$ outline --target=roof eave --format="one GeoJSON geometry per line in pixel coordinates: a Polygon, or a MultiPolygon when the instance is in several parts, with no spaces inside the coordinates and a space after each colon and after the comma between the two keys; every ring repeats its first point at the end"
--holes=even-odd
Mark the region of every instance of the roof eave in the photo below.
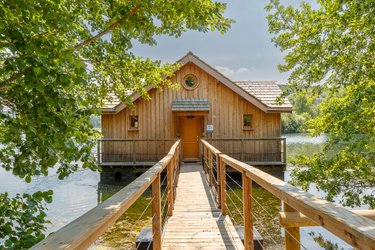
{"type": "Polygon", "coordinates": [[[289,107],[283,108],[277,107],[279,108],[267,108],[269,109],[265,112],[270,113],[292,113],[293,110],[290,106],[290,109],[289,107]]]}
{"type": "MultiPolygon", "coordinates": [[[[234,82],[212,67],[203,61],[198,57],[191,52],[190,52],[176,62],[183,66],[190,62],[196,65],[206,71],[210,75],[222,83],[227,87],[258,108],[264,112],[292,112],[291,108],[283,109],[285,108],[270,108],[264,104],[259,100],[255,97],[243,89],[234,82]]],[[[114,111],[108,113],[116,114],[127,106],[122,102],[112,108],[114,111]]],[[[134,102],[142,96],[138,94],[133,94],[132,98],[132,102],[134,102]]],[[[148,93],[151,89],[155,86],[149,86],[145,88],[148,93]]]]}

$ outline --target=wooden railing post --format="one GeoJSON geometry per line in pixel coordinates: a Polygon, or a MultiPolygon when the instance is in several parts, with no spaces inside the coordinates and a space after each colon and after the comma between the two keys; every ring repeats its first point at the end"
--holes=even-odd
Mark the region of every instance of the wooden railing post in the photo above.
{"type": "Polygon", "coordinates": [[[202,144],[203,146],[203,166],[205,170],[206,167],[207,153],[206,149],[207,151],[207,149],[204,144],[202,144]]]}
{"type": "Polygon", "coordinates": [[[283,163],[286,163],[287,162],[286,155],[286,138],[284,138],[282,139],[283,143],[283,163]]]}
{"type": "Polygon", "coordinates": [[[244,249],[247,250],[253,250],[254,248],[253,235],[253,230],[252,209],[252,182],[251,178],[247,176],[245,170],[242,174],[243,192],[243,200],[244,228],[244,249]]]}
{"type": "Polygon", "coordinates": [[[220,157],[220,194],[221,199],[220,199],[222,215],[225,216],[227,215],[227,211],[226,196],[226,166],[220,157]]]}
{"type": "MultiPolygon", "coordinates": [[[[301,249],[300,244],[300,231],[299,227],[285,227],[285,249],[288,250],[299,250],[301,249]]],[[[296,210],[284,202],[283,204],[284,210],[284,212],[296,212],[296,210]]]]}
{"type": "Polygon", "coordinates": [[[158,173],[156,179],[153,181],[152,186],[152,199],[153,197],[152,206],[152,222],[153,242],[153,249],[156,250],[161,250],[161,199],[160,178],[160,173],[158,173]]]}
{"type": "Polygon", "coordinates": [[[220,160],[221,162],[220,155],[221,154],[216,154],[216,164],[217,170],[216,174],[217,174],[216,178],[217,182],[217,200],[218,208],[221,208],[221,184],[220,177],[221,167],[220,160]]]}
{"type": "Polygon", "coordinates": [[[244,159],[243,155],[244,151],[243,153],[244,150],[243,139],[241,139],[241,144],[240,151],[241,149],[240,154],[240,160],[243,161],[244,159]]]}
{"type": "Polygon", "coordinates": [[[174,181],[174,169],[176,164],[175,159],[175,155],[170,162],[167,167],[167,174],[168,192],[169,192],[168,197],[168,216],[173,216],[174,202],[174,187],[173,189],[174,181]]]}
{"type": "Polygon", "coordinates": [[[211,187],[213,183],[212,176],[213,170],[212,172],[213,166],[212,156],[212,152],[213,151],[209,150],[208,157],[209,157],[208,162],[208,168],[209,186],[211,187]]]}

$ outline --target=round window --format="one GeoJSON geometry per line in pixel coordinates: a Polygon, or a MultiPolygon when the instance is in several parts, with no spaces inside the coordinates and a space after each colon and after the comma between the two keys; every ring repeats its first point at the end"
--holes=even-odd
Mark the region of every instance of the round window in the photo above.
{"type": "Polygon", "coordinates": [[[198,83],[197,78],[193,75],[190,74],[190,75],[185,76],[184,80],[184,84],[183,84],[185,88],[190,89],[195,89],[197,87],[198,83]]]}

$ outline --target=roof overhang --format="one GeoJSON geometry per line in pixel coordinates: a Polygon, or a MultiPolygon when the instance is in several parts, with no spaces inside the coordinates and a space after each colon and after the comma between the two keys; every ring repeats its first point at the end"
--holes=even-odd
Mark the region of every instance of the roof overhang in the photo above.
{"type": "Polygon", "coordinates": [[[207,99],[177,99],[172,102],[172,112],[184,112],[201,111],[205,111],[209,112],[210,111],[210,107],[209,102],[207,99]]]}
{"type": "MultiPolygon", "coordinates": [[[[179,60],[176,62],[183,66],[189,63],[192,63],[204,70],[211,76],[219,81],[227,87],[252,104],[261,110],[267,113],[292,112],[292,108],[285,108],[281,107],[275,108],[271,108],[264,104],[259,100],[244,90],[228,78],[214,68],[209,65],[196,56],[191,52],[190,52],[179,60]]],[[[117,106],[110,108],[108,107],[100,109],[103,114],[116,114],[125,108],[127,108],[125,104],[121,102],[117,106]]],[[[133,94],[132,98],[132,102],[134,102],[142,96],[139,94],[133,94]]],[[[145,88],[147,92],[154,88],[154,86],[149,86],[145,88]]]]}

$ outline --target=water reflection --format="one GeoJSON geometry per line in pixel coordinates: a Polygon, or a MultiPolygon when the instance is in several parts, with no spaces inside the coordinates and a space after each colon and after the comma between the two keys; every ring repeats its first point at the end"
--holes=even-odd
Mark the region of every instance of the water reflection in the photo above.
{"type": "MultiPolygon", "coordinates": [[[[124,181],[106,180],[101,180],[99,173],[88,170],[81,170],[74,173],[64,180],[59,180],[55,174],[45,177],[33,178],[32,182],[28,184],[1,168],[0,169],[0,192],[8,192],[12,195],[25,192],[32,193],[39,190],[44,191],[50,189],[54,190],[53,202],[48,205],[48,218],[53,222],[48,227],[47,234],[57,230],[102,202],[132,181],[135,177],[124,181]]],[[[93,247],[97,249],[124,248],[134,247],[134,240],[139,231],[143,227],[151,225],[151,209],[146,211],[142,219],[138,221],[140,214],[151,200],[150,191],[146,191],[144,195],[118,220],[112,228],[107,231],[93,247]]],[[[254,197],[259,203],[254,201],[254,220],[257,228],[265,239],[268,249],[283,249],[283,232],[278,223],[278,213],[281,207],[281,201],[257,185],[253,187],[254,197]]],[[[304,135],[298,134],[296,135],[287,135],[287,150],[288,158],[300,153],[309,154],[322,151],[322,144],[326,137],[310,138],[304,135]]],[[[341,241],[320,227],[307,227],[301,229],[302,244],[309,249],[321,249],[308,234],[312,231],[322,233],[326,238],[338,243],[343,249],[352,249],[341,241]]],[[[242,190],[236,186],[237,184],[227,181],[232,188],[228,193],[234,202],[228,202],[229,210],[233,211],[233,220],[240,224],[242,220],[242,203],[238,198],[242,199],[242,190]]],[[[277,168],[267,169],[270,174],[286,181],[290,179],[289,165],[285,172],[277,168]]],[[[323,193],[317,192],[314,188],[309,191],[322,198],[323,193]]],[[[240,185],[241,178],[236,178],[240,185]]]]}

